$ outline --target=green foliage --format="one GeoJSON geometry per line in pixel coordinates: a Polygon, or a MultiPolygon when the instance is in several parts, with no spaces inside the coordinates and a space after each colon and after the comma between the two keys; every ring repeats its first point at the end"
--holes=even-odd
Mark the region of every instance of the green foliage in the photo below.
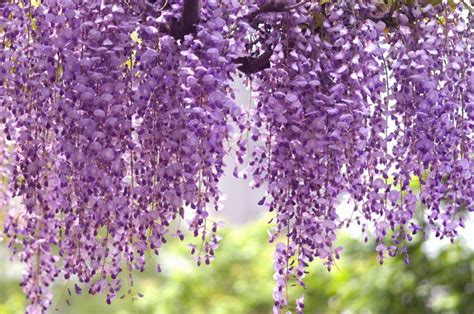
{"type": "MultiPolygon", "coordinates": [[[[273,284],[271,263],[273,247],[267,244],[266,223],[262,221],[253,225],[224,229],[222,245],[217,258],[210,267],[197,267],[184,243],[171,243],[158,259],[162,262],[163,274],[156,274],[151,270],[137,276],[134,292],[144,293],[144,297],[132,302],[131,296],[115,300],[110,306],[105,304],[104,296],[74,295],[69,297],[64,285],[57,284],[51,313],[98,313],[143,313],[242,314],[271,313],[273,284]],[[66,305],[68,299],[72,306],[66,305]]],[[[342,258],[330,273],[317,261],[310,267],[305,294],[305,313],[385,313],[474,313],[474,253],[461,244],[455,244],[440,251],[438,257],[429,257],[424,251],[421,242],[416,241],[409,247],[412,263],[406,266],[401,257],[388,259],[382,268],[379,264],[372,246],[363,244],[351,237],[342,236],[340,242],[345,248],[342,258]]],[[[12,274],[1,267],[18,267],[4,264],[0,267],[0,314],[15,314],[23,311],[25,302],[17,278],[5,277],[12,274]]],[[[302,290],[295,286],[292,291],[297,296],[302,290]]],[[[7,252],[3,247],[0,257],[5,257],[7,252]]],[[[73,291],[73,282],[67,285],[73,291]]]]}

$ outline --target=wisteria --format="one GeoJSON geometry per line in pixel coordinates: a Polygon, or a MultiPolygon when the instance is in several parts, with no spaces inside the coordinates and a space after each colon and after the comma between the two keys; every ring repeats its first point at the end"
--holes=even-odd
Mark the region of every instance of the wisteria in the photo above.
{"type": "Polygon", "coordinates": [[[219,223],[210,214],[220,208],[218,184],[224,173],[226,155],[242,165],[248,156],[253,187],[264,187],[268,193],[258,204],[274,214],[270,242],[275,244],[274,261],[275,276],[274,313],[304,312],[304,294],[294,296],[290,289],[295,283],[303,287],[308,265],[319,257],[330,271],[342,254],[335,242],[339,230],[352,224],[359,225],[366,239],[373,237],[381,264],[387,256],[403,255],[408,263],[407,243],[416,234],[432,231],[438,238],[455,239],[468,211],[474,211],[473,143],[474,115],[474,38],[473,9],[462,1],[263,1],[207,1],[191,0],[159,1],[88,1],[66,0],[24,1],[0,1],[0,117],[1,121],[0,178],[9,178],[9,192],[0,189],[0,208],[10,196],[21,199],[22,208],[8,210],[4,231],[10,249],[27,266],[22,285],[29,300],[28,313],[44,313],[53,301],[50,286],[59,278],[75,280],[76,293],[105,293],[107,304],[125,292],[134,295],[133,274],[152,264],[161,272],[157,256],[170,236],[187,242],[197,264],[211,264],[219,244],[219,223]],[[239,75],[251,82],[255,106],[236,103],[231,83],[239,75]],[[351,216],[343,216],[339,205],[342,199],[349,199],[351,216]],[[255,141],[255,148],[249,149],[248,141],[255,141]]]}

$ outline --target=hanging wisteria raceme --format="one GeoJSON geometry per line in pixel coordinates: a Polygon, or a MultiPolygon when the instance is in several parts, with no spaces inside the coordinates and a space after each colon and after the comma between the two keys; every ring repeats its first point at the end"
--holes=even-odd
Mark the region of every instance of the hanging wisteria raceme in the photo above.
{"type": "MultiPolygon", "coordinates": [[[[137,141],[130,163],[135,189],[132,193],[138,207],[152,209],[135,222],[145,229],[152,227],[150,242],[153,248],[160,246],[164,238],[165,227],[173,220],[185,218],[185,208],[190,207],[193,213],[189,228],[195,237],[200,236],[203,242],[196,246],[190,244],[192,253],[199,251],[203,256],[196,256],[197,262],[209,264],[218,245],[216,234],[217,223],[209,220],[206,204],[211,203],[218,210],[219,191],[217,185],[224,171],[223,159],[233,140],[231,122],[242,128],[243,115],[240,109],[230,98],[230,73],[235,71],[235,66],[229,58],[237,56],[240,46],[226,38],[231,30],[227,23],[233,23],[232,7],[207,3],[201,12],[202,23],[197,26],[195,35],[185,35],[179,43],[171,35],[164,35],[158,30],[173,24],[173,20],[182,9],[179,5],[164,13],[155,21],[146,24],[139,32],[143,48],[136,53],[138,82],[133,95],[133,101],[136,111],[134,118],[137,124],[135,130],[137,141]],[[158,219],[160,224],[153,223],[158,219]]],[[[184,236],[178,223],[177,235],[181,240],[184,236]]]]}
{"type": "MultiPolygon", "coordinates": [[[[415,215],[419,200],[426,207],[424,215],[437,237],[454,239],[459,226],[463,227],[463,212],[473,210],[472,143],[472,109],[467,104],[466,99],[472,96],[472,62],[474,55],[472,49],[472,22],[468,25],[465,15],[466,9],[461,7],[453,8],[445,2],[435,7],[416,5],[412,7],[403,6],[397,12],[395,17],[398,21],[400,31],[389,36],[389,48],[387,57],[391,63],[390,70],[392,79],[389,99],[394,102],[389,114],[390,120],[396,127],[388,135],[386,140],[395,143],[388,157],[389,170],[385,174],[393,179],[392,186],[400,189],[390,191],[388,195],[389,204],[395,207],[385,214],[392,230],[396,225],[401,227],[392,235],[394,244],[408,240],[422,228],[410,221],[415,215]],[[409,184],[414,180],[419,181],[420,196],[409,184]]],[[[381,243],[378,248],[380,255],[386,247],[381,243]]],[[[402,244],[401,248],[404,252],[407,248],[402,244]]],[[[383,233],[383,227],[376,230],[383,233]]]]}
{"type": "Polygon", "coordinates": [[[9,159],[10,155],[8,152],[8,148],[5,142],[6,142],[4,136],[0,140],[0,182],[2,183],[0,186],[0,213],[5,213],[9,205],[11,200],[11,196],[8,187],[8,181],[11,176],[10,167],[9,168],[10,161],[9,159]]]}
{"type": "MultiPolygon", "coordinates": [[[[216,185],[223,173],[223,159],[233,140],[231,122],[241,129],[243,115],[232,99],[229,83],[236,66],[230,61],[239,54],[239,42],[229,36],[237,7],[225,4],[207,3],[201,8],[200,23],[187,30],[186,22],[180,21],[182,3],[163,3],[100,1],[48,1],[38,4],[16,2],[2,5],[2,115],[7,138],[16,144],[12,185],[15,195],[23,198],[25,212],[8,217],[4,232],[11,240],[9,244],[27,266],[27,273],[22,284],[31,304],[26,311],[34,313],[44,311],[52,303],[48,286],[61,274],[66,280],[75,275],[93,295],[106,290],[109,304],[123,285],[132,293],[132,269],[144,270],[147,250],[152,249],[157,255],[168,234],[184,238],[183,228],[188,228],[198,241],[191,246],[198,263],[209,264],[218,246],[217,223],[208,218],[208,203],[217,208],[220,193],[216,185]],[[126,282],[122,283],[118,275],[126,272],[126,282]],[[176,219],[177,227],[171,225],[176,219]]],[[[78,294],[83,288],[76,286],[78,294]]]]}
{"type": "MultiPolygon", "coordinates": [[[[4,130],[7,140],[14,140],[16,147],[13,161],[14,165],[11,179],[15,195],[23,195],[24,213],[14,215],[6,225],[6,235],[12,237],[11,245],[17,241],[22,243],[22,248],[17,253],[29,270],[22,283],[25,292],[33,304],[41,305],[44,309],[50,304],[51,295],[46,289],[58,272],[54,264],[56,259],[51,254],[52,244],[58,244],[56,229],[58,222],[54,215],[55,208],[49,205],[55,196],[49,183],[57,176],[56,172],[48,170],[56,166],[57,162],[50,153],[55,148],[47,138],[51,136],[51,121],[56,113],[52,104],[52,99],[55,68],[51,63],[47,49],[32,38],[41,36],[37,29],[35,10],[29,5],[22,7],[16,4],[8,4],[2,13],[3,21],[7,21],[3,34],[2,69],[2,109],[6,118],[4,130]],[[18,42],[17,38],[25,39],[18,42]]],[[[15,253],[19,248],[13,247],[15,253]]]]}
{"type": "Polygon", "coordinates": [[[380,140],[369,140],[371,130],[376,134],[383,131],[384,125],[380,112],[375,112],[371,120],[370,103],[379,102],[385,86],[382,80],[383,68],[379,59],[384,50],[377,46],[385,26],[383,22],[376,23],[365,17],[371,8],[356,5],[346,2],[327,9],[319,6],[303,7],[289,14],[273,13],[263,18],[282,21],[274,26],[283,34],[273,45],[272,67],[258,77],[258,103],[255,113],[253,133],[257,135],[261,129],[257,123],[264,124],[266,131],[263,146],[254,153],[254,176],[258,185],[268,181],[270,198],[269,205],[271,210],[276,212],[277,225],[272,240],[283,234],[288,240],[277,245],[275,256],[275,267],[277,282],[274,295],[276,312],[288,306],[287,299],[289,281],[295,279],[302,285],[306,267],[316,256],[323,259],[328,268],[332,267],[341,250],[333,245],[337,230],[344,223],[336,211],[339,194],[348,190],[359,201],[368,193],[372,182],[365,178],[370,156],[381,150],[380,140]]]}
{"type": "Polygon", "coordinates": [[[271,50],[270,68],[255,76],[257,105],[252,121],[252,137],[263,142],[252,154],[252,168],[256,187],[267,183],[269,198],[262,199],[276,214],[276,224],[270,242],[278,241],[275,251],[275,313],[293,308],[302,312],[301,298],[297,299],[296,307],[288,305],[288,288],[294,281],[304,286],[305,267],[316,257],[323,259],[330,270],[341,249],[333,246],[338,228],[357,222],[367,236],[374,231],[381,264],[386,253],[392,256],[402,253],[409,260],[405,243],[423,228],[413,218],[421,203],[426,208],[421,219],[433,228],[437,237],[456,237],[458,227],[462,227],[466,209],[473,211],[472,150],[472,105],[467,105],[472,97],[472,26],[464,6],[405,4],[394,4],[393,8],[376,1],[368,2],[349,1],[313,5],[290,2],[287,7],[293,6],[295,10],[273,8],[273,13],[264,11],[251,22],[255,27],[266,25],[260,45],[262,51],[271,50]],[[335,209],[343,193],[348,193],[355,206],[349,219],[342,219],[335,209]],[[415,186],[420,186],[420,196],[416,195],[415,186]]]}
{"type": "Polygon", "coordinates": [[[219,224],[209,217],[210,211],[219,208],[219,183],[224,171],[224,156],[231,154],[243,164],[249,137],[258,144],[249,154],[253,185],[267,187],[267,196],[258,203],[276,214],[270,240],[275,243],[275,313],[295,310],[303,313],[303,295],[294,296],[290,288],[296,283],[303,287],[308,264],[319,257],[330,270],[343,249],[335,245],[337,230],[356,222],[367,238],[374,237],[381,264],[386,255],[408,254],[405,244],[417,233],[432,229],[437,237],[455,239],[467,211],[473,211],[474,31],[472,9],[461,3],[442,1],[308,1],[185,1],[100,1],[47,0],[0,2],[0,116],[5,145],[1,144],[0,157],[10,181],[12,195],[22,200],[23,209],[9,211],[4,230],[13,253],[28,267],[22,285],[31,303],[26,312],[43,313],[53,301],[48,287],[59,277],[78,279],[77,294],[85,288],[92,294],[106,291],[108,304],[125,288],[128,294],[134,294],[132,272],[144,270],[151,253],[158,255],[167,238],[173,235],[183,240],[187,231],[197,239],[188,244],[198,265],[211,263],[220,238],[216,234],[219,224]],[[246,104],[235,104],[230,83],[238,72],[251,78],[257,105],[246,118],[246,104]],[[350,199],[352,213],[345,218],[338,206],[343,195],[350,199]]]}

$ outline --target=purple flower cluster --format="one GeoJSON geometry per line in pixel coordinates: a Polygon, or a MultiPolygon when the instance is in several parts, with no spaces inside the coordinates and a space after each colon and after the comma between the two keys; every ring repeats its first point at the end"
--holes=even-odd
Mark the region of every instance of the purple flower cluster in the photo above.
{"type": "MultiPolygon", "coordinates": [[[[8,215],[4,230],[12,250],[28,268],[22,286],[30,301],[29,313],[45,312],[52,300],[49,287],[58,277],[75,278],[92,294],[106,292],[109,304],[124,286],[132,293],[132,270],[144,271],[150,252],[157,254],[169,235],[184,239],[187,229],[198,241],[189,245],[198,265],[211,263],[220,240],[216,233],[220,224],[209,217],[210,210],[217,209],[220,196],[218,184],[224,173],[224,156],[232,153],[242,164],[247,148],[247,136],[258,144],[249,153],[254,186],[266,186],[268,195],[259,202],[276,215],[270,241],[276,242],[274,260],[276,286],[274,292],[274,313],[291,310],[303,312],[303,295],[289,306],[289,287],[295,283],[303,287],[308,264],[319,257],[330,270],[343,249],[335,245],[337,231],[355,221],[368,236],[375,237],[381,264],[386,255],[404,254],[408,261],[406,242],[426,227],[417,225],[415,218],[431,227],[437,237],[454,239],[467,211],[474,211],[473,141],[474,115],[474,28],[472,12],[462,4],[454,6],[446,1],[436,5],[417,1],[329,1],[252,1],[244,5],[235,0],[215,1],[180,0],[172,1],[102,1],[48,0],[0,2],[0,117],[3,134],[0,162],[8,164],[0,178],[9,176],[12,196],[22,199],[23,208],[8,215]],[[252,78],[257,106],[246,113],[246,105],[235,104],[230,83],[239,70],[252,78]],[[342,196],[346,194],[354,205],[351,218],[344,218],[338,207],[342,196]],[[12,154],[5,146],[14,145],[12,154]],[[125,284],[118,275],[125,273],[125,284]]],[[[0,190],[0,207],[7,194],[0,190]]]]}
{"type": "Polygon", "coordinates": [[[239,55],[242,45],[231,36],[236,10],[232,4],[209,2],[204,4],[194,33],[176,39],[168,29],[182,12],[181,1],[151,4],[145,1],[44,1],[39,5],[15,1],[1,5],[1,96],[3,128],[7,138],[15,143],[12,180],[14,194],[23,199],[24,211],[19,215],[10,215],[4,228],[13,250],[28,267],[22,285],[31,303],[27,312],[44,312],[52,301],[48,288],[59,275],[67,279],[74,275],[93,294],[106,291],[108,304],[123,286],[132,287],[132,269],[144,270],[149,250],[157,253],[169,235],[184,238],[183,229],[188,229],[199,241],[191,246],[198,263],[210,264],[218,246],[217,223],[208,218],[211,206],[217,207],[220,195],[217,185],[224,172],[224,158],[228,149],[226,143],[233,141],[232,124],[244,129],[242,110],[234,103],[230,90],[231,74],[237,71],[232,59],[239,55]],[[118,275],[127,272],[127,283],[122,283],[118,275]]]}
{"type": "MultiPolygon", "coordinates": [[[[391,47],[388,52],[390,59],[394,60],[391,67],[394,80],[390,98],[396,102],[390,114],[391,120],[398,125],[403,125],[387,136],[396,143],[390,156],[388,164],[398,170],[394,172],[394,186],[400,186],[399,201],[394,204],[392,224],[406,225],[408,220],[415,214],[417,200],[421,201],[427,209],[426,216],[437,237],[453,239],[457,234],[456,228],[463,225],[462,208],[473,211],[474,185],[472,174],[472,141],[474,108],[472,107],[474,76],[473,64],[474,60],[472,22],[467,24],[460,7],[452,11],[446,3],[435,8],[431,6],[404,8],[398,14],[401,31],[390,38],[391,47]],[[409,186],[410,180],[414,175],[420,182],[421,194],[417,197],[409,186]],[[442,23],[437,22],[436,17],[443,18],[442,23]],[[410,24],[410,18],[419,22],[410,24]]],[[[401,238],[406,239],[409,233],[416,233],[418,226],[413,226],[408,230],[401,228],[401,238]]]]}
{"type": "Polygon", "coordinates": [[[462,6],[454,9],[447,5],[399,5],[391,9],[377,1],[343,1],[331,3],[299,5],[294,1],[295,10],[262,13],[253,22],[262,50],[272,49],[271,67],[257,74],[255,78],[257,105],[253,113],[251,131],[254,139],[262,143],[252,154],[253,175],[256,186],[267,185],[269,197],[263,200],[276,215],[276,225],[270,241],[277,241],[281,235],[285,240],[277,244],[275,254],[276,287],[274,294],[276,312],[290,309],[287,298],[289,282],[295,281],[304,287],[303,280],[308,263],[319,256],[330,270],[342,249],[334,246],[337,230],[354,222],[360,225],[364,233],[374,233],[381,264],[386,253],[391,255],[404,254],[408,262],[406,242],[422,229],[414,220],[417,208],[425,207],[422,218],[435,232],[437,237],[455,238],[458,226],[463,227],[463,216],[466,210],[473,211],[473,104],[473,25],[462,6]],[[350,219],[343,219],[336,209],[342,194],[347,194],[355,205],[350,219]],[[420,186],[420,194],[413,186],[420,186]]]}

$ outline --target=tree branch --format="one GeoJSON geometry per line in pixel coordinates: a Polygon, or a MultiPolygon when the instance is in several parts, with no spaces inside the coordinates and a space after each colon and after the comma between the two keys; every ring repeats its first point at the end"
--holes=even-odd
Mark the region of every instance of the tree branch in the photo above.
{"type": "Polygon", "coordinates": [[[255,73],[270,67],[270,58],[274,52],[270,49],[267,49],[265,52],[257,57],[242,57],[234,59],[235,64],[242,64],[237,69],[248,75],[255,73]]]}
{"type": "Polygon", "coordinates": [[[254,12],[249,15],[249,22],[251,22],[259,15],[264,13],[277,12],[285,12],[290,11],[299,7],[311,1],[305,0],[290,6],[286,6],[286,1],[278,0],[274,0],[261,6],[258,10],[254,12]]]}
{"type": "MultiPolygon", "coordinates": [[[[236,63],[241,65],[236,68],[242,72],[248,75],[255,73],[270,67],[270,58],[274,52],[270,49],[267,49],[264,53],[256,57],[247,56],[234,59],[235,64],[236,63]]],[[[293,10],[309,2],[309,0],[301,1],[293,5],[287,6],[287,0],[273,0],[261,6],[257,11],[253,12],[248,16],[248,20],[251,25],[257,16],[261,14],[273,12],[285,12],[293,10]]]]}
{"type": "Polygon", "coordinates": [[[179,22],[175,23],[171,26],[171,35],[176,39],[183,39],[185,35],[187,35],[195,32],[196,28],[195,26],[199,21],[200,12],[201,8],[201,0],[184,0],[183,10],[181,19],[179,22]]]}

